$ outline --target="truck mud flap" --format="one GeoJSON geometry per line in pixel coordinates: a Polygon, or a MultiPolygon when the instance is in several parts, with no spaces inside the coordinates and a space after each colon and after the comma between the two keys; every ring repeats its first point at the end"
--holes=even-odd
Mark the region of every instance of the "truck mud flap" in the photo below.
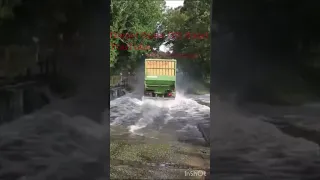
{"type": "Polygon", "coordinates": [[[148,96],[144,96],[143,95],[142,100],[148,99],[153,100],[175,100],[175,97],[169,97],[171,98],[167,97],[154,97],[148,96]]]}

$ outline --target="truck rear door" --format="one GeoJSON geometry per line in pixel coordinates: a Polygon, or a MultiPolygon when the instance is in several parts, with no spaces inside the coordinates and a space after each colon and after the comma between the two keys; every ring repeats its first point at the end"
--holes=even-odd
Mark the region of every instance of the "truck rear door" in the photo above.
{"type": "Polygon", "coordinates": [[[171,60],[155,59],[146,59],[145,65],[146,73],[146,77],[159,76],[176,76],[176,72],[175,69],[176,69],[175,65],[176,65],[175,61],[171,60]]]}

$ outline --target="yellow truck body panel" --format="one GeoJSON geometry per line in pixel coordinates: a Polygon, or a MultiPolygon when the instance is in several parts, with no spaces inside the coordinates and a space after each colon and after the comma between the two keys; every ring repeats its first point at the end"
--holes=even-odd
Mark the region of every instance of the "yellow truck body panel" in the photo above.
{"type": "Polygon", "coordinates": [[[176,76],[176,70],[175,65],[176,65],[175,61],[171,61],[167,59],[146,59],[145,66],[146,72],[146,76],[176,76]]]}

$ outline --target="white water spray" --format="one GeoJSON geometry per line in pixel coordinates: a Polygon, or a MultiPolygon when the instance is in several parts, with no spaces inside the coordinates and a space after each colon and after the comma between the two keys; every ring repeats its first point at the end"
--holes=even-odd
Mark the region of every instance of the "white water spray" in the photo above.
{"type": "MultiPolygon", "coordinates": [[[[175,100],[160,100],[146,99],[142,101],[131,97],[130,94],[111,101],[111,105],[110,118],[111,126],[118,125],[123,125],[127,127],[129,131],[136,134],[142,134],[138,132],[140,130],[149,128],[153,129],[155,128],[159,130],[165,127],[174,128],[169,124],[174,122],[176,127],[175,131],[183,130],[186,126],[191,125],[195,125],[201,121],[208,120],[210,112],[210,108],[206,106],[200,104],[194,100],[187,97],[178,92],[175,100]]],[[[210,96],[208,96],[207,101],[210,99],[210,96]]]]}

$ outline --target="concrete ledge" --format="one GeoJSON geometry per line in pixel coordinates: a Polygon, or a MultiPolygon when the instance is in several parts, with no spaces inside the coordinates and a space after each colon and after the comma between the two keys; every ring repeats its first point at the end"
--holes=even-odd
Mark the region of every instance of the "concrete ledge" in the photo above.
{"type": "Polygon", "coordinates": [[[210,145],[210,123],[199,123],[197,126],[199,131],[203,134],[202,135],[206,142],[209,147],[210,145]]]}

